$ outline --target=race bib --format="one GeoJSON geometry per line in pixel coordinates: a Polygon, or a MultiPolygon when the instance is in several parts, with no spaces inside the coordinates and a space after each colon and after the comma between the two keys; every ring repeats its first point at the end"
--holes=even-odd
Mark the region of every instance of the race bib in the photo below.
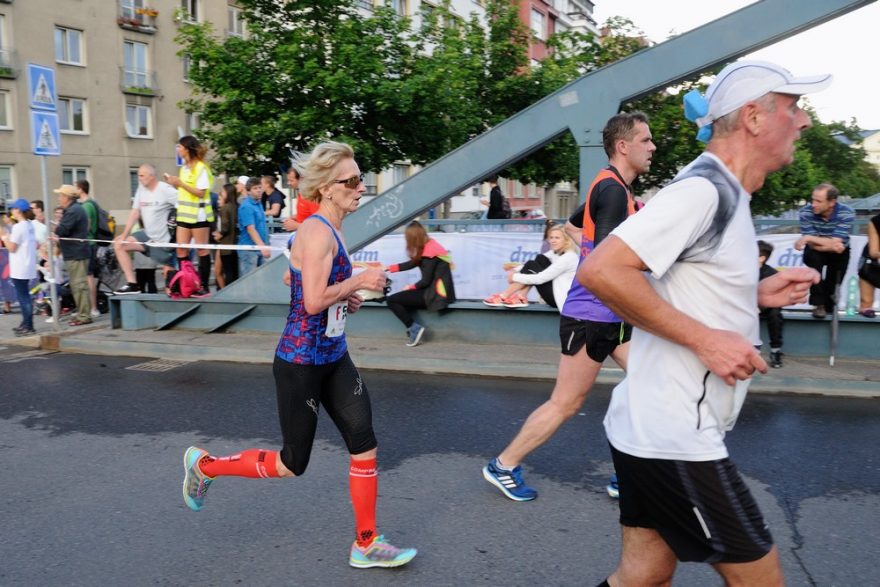
{"type": "Polygon", "coordinates": [[[325,331],[325,335],[330,338],[334,338],[343,335],[347,316],[347,308],[348,304],[347,301],[331,305],[327,310],[328,314],[327,326],[325,331]]]}

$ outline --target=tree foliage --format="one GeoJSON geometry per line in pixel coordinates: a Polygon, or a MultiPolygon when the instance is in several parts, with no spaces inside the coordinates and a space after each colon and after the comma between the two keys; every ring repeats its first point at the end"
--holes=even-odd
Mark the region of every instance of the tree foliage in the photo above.
{"type": "MultiPolygon", "coordinates": [[[[190,77],[194,93],[182,106],[201,115],[198,133],[213,148],[215,167],[231,174],[271,171],[290,157],[291,151],[303,151],[328,137],[352,143],[362,169],[378,171],[401,159],[424,165],[438,158],[584,74],[614,62],[644,48],[643,36],[631,21],[617,17],[606,22],[603,38],[568,31],[549,38],[550,57],[533,67],[528,62],[529,31],[518,17],[518,3],[511,0],[486,0],[486,30],[474,15],[465,20],[452,14],[447,1],[425,14],[417,31],[409,19],[398,17],[391,8],[378,7],[368,16],[359,14],[352,0],[239,0],[248,26],[247,38],[222,38],[207,24],[182,24],[176,38],[191,61],[190,77]]],[[[880,191],[880,176],[863,161],[864,153],[839,142],[835,134],[857,140],[859,130],[854,122],[822,124],[811,111],[814,126],[805,132],[792,166],[770,176],[753,201],[756,212],[773,212],[790,207],[821,181],[832,181],[845,193],[862,196],[880,191]]],[[[648,114],[657,149],[650,172],[640,178],[639,190],[663,185],[704,148],[695,138],[696,128],[682,116],[681,95],[698,84],[693,82],[623,105],[623,110],[641,110],[648,114]]],[[[506,170],[503,175],[528,183],[548,184],[579,179],[578,146],[569,132],[506,170]]]]}

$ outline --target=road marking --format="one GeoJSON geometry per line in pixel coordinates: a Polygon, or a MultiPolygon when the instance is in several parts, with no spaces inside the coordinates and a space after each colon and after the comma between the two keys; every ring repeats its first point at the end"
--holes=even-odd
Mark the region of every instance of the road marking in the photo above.
{"type": "Polygon", "coordinates": [[[126,367],[126,370],[144,371],[153,372],[164,372],[169,371],[177,367],[189,364],[193,361],[187,361],[167,359],[158,359],[126,367]]]}

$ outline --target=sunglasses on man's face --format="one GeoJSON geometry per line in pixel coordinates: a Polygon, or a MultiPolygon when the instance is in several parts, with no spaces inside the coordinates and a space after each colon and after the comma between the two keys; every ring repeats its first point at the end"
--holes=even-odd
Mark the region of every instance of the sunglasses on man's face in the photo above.
{"type": "Polygon", "coordinates": [[[343,184],[345,188],[352,189],[357,189],[364,179],[364,174],[359,174],[346,179],[340,180],[335,180],[331,183],[339,184],[343,184]]]}

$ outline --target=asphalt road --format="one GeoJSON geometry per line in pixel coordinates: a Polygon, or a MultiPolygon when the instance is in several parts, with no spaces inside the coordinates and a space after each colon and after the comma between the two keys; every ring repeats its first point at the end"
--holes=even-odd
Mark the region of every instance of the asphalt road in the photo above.
{"type": "MultiPolygon", "coordinates": [[[[219,479],[211,488],[205,509],[195,514],[181,501],[182,452],[193,443],[223,455],[248,447],[277,447],[279,435],[270,367],[227,363],[189,363],[164,372],[130,370],[145,359],[52,353],[0,347],[0,529],[0,586],[138,585],[408,585],[596,585],[614,568],[620,546],[616,503],[603,493],[611,464],[601,425],[610,389],[596,388],[582,411],[526,463],[526,478],[541,494],[533,503],[511,503],[481,478],[480,467],[502,448],[551,387],[548,383],[365,372],[380,444],[379,528],[397,545],[419,547],[420,555],[405,568],[356,570],[346,564],[353,531],[347,484],[347,455],[332,423],[322,415],[311,463],[303,478],[283,480],[219,479]]],[[[752,395],[727,443],[762,508],[779,545],[789,585],[877,585],[876,557],[880,549],[880,433],[880,403],[871,400],[752,395]]],[[[679,565],[674,585],[716,585],[721,583],[706,565],[679,565]]]]}

